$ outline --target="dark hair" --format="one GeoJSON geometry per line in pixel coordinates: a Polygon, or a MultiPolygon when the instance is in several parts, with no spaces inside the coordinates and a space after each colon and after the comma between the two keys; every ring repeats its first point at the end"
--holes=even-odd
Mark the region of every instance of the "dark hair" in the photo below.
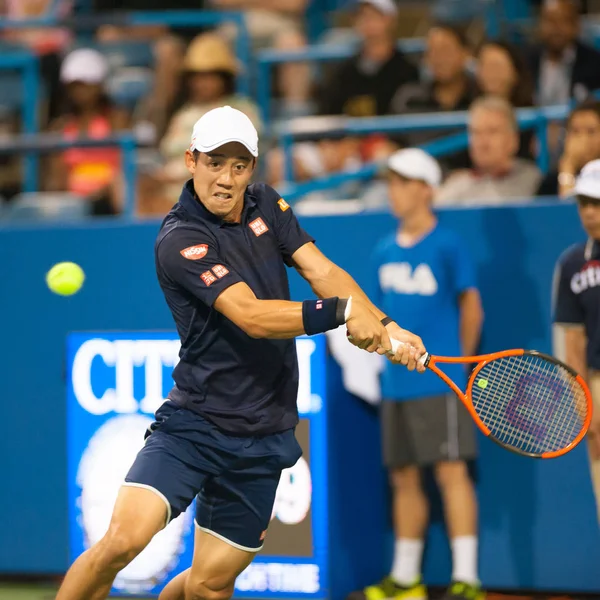
{"type": "Polygon", "coordinates": [[[180,83],[174,99],[167,111],[167,121],[170,121],[174,114],[182,108],[189,101],[189,86],[188,84],[190,77],[196,74],[207,73],[216,74],[222,77],[224,86],[224,94],[228,96],[234,94],[236,87],[236,79],[235,75],[227,71],[214,71],[202,72],[186,71],[180,81],[180,83]]]}
{"type": "Polygon", "coordinates": [[[580,113],[585,112],[594,112],[600,121],[600,101],[590,98],[575,106],[575,108],[569,113],[566,124],[568,129],[574,116],[580,113]]]}
{"type": "Polygon", "coordinates": [[[458,26],[443,22],[436,22],[430,27],[430,31],[434,29],[439,29],[448,33],[455,38],[455,39],[461,47],[467,50],[470,50],[470,44],[465,30],[458,26]]]}
{"type": "Polygon", "coordinates": [[[483,42],[479,47],[477,53],[477,59],[486,47],[495,47],[505,52],[517,74],[517,81],[512,91],[509,100],[516,107],[526,107],[534,105],[534,87],[533,78],[529,66],[520,50],[511,44],[501,40],[489,40],[483,42]]]}

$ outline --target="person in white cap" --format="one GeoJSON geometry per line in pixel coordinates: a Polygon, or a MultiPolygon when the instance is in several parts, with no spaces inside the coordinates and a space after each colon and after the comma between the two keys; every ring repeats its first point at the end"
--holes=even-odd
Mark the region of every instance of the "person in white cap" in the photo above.
{"type": "Polygon", "coordinates": [[[594,409],[591,425],[588,432],[588,441],[591,475],[600,523],[600,160],[593,160],[583,167],[575,182],[574,192],[582,225],[588,236],[587,241],[569,247],[557,261],[554,280],[554,323],[564,332],[564,349],[566,362],[585,378],[593,395],[594,409]]]}
{"type": "MultiPolygon", "coordinates": [[[[421,477],[422,469],[431,467],[441,492],[453,559],[452,581],[445,595],[448,600],[477,600],[483,597],[478,576],[477,500],[466,463],[476,457],[475,431],[471,419],[461,402],[440,379],[430,372],[418,377],[388,362],[383,371],[381,385],[382,401],[381,406],[382,446],[384,462],[389,471],[393,494],[393,516],[396,541],[391,573],[380,582],[350,595],[351,600],[382,600],[386,598],[426,600],[427,592],[421,578],[421,564],[428,519],[429,508],[421,477]]],[[[456,234],[439,224],[432,208],[434,194],[441,181],[441,170],[435,159],[420,149],[408,148],[397,152],[388,159],[388,182],[391,210],[400,221],[396,231],[382,239],[373,256],[372,269],[377,279],[372,295],[391,318],[400,317],[421,333],[433,353],[444,356],[475,355],[484,318],[473,263],[463,242],[456,234]]],[[[466,373],[462,365],[455,365],[449,375],[466,384],[466,373]]]]}
{"type": "Polygon", "coordinates": [[[294,434],[297,421],[298,367],[294,337],[312,335],[345,325],[353,344],[368,351],[388,355],[391,360],[424,372],[417,360],[426,352],[420,338],[403,329],[373,305],[353,279],[324,256],[298,222],[290,205],[273,189],[262,183],[250,184],[258,155],[258,135],[248,116],[226,105],[208,112],[195,124],[190,146],[184,157],[192,178],[185,184],[178,203],[163,221],[155,246],[157,276],[181,339],[180,360],[172,373],[175,384],[146,434],[146,440],[120,490],[108,531],[103,539],[78,558],[67,574],[56,600],[99,600],[107,597],[115,576],[173,519],[186,510],[196,497],[195,553],[191,569],[176,577],[161,593],[161,600],[230,599],[236,577],[248,566],[262,546],[271,519],[277,487],[283,470],[294,465],[302,453],[294,434]],[[293,266],[310,284],[319,299],[291,302],[286,266],[293,266]],[[403,343],[394,355],[391,351],[390,336],[403,343]]]}

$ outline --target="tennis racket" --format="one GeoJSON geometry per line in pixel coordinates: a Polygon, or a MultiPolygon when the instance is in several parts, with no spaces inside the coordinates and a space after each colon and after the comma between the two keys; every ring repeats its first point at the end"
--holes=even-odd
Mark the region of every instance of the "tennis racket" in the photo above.
{"type": "MultiPolygon", "coordinates": [[[[565,454],[575,448],[587,433],[592,417],[592,400],[590,392],[582,377],[571,368],[555,358],[539,352],[520,349],[516,349],[482,355],[466,357],[444,357],[425,354],[419,360],[445,382],[458,396],[481,431],[489,438],[504,448],[525,456],[537,458],[554,458],[565,454]],[[436,365],[445,363],[475,364],[464,392],[436,365]]],[[[392,355],[400,346],[402,342],[392,339],[392,355]]]]}

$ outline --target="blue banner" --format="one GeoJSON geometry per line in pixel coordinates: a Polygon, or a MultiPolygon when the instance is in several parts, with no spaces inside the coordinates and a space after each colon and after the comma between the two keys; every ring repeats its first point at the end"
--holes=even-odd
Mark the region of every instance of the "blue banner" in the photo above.
{"type": "MultiPolygon", "coordinates": [[[[101,539],[108,527],[115,500],[122,482],[137,453],[143,445],[144,433],[153,421],[153,414],[164,401],[173,385],[172,370],[177,363],[180,343],[176,333],[152,332],[70,333],[67,340],[68,386],[67,419],[69,538],[70,561],[101,539]]],[[[300,419],[296,434],[305,454],[295,466],[284,471],[280,481],[270,526],[263,549],[254,562],[236,581],[235,597],[272,597],[325,598],[328,589],[327,484],[325,341],[322,336],[297,339],[300,380],[298,396],[300,419]]],[[[191,566],[193,552],[194,510],[192,506],[160,532],[137,558],[119,573],[112,591],[121,595],[157,594],[169,579],[191,566]]]]}

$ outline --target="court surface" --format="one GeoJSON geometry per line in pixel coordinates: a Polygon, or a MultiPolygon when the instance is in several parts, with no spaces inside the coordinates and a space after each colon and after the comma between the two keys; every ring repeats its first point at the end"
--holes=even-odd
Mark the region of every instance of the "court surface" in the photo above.
{"type": "MultiPolygon", "coordinates": [[[[57,590],[57,586],[16,585],[0,584],[0,600],[54,600],[57,590]]],[[[152,599],[148,598],[136,597],[136,600],[156,600],[156,596],[152,599]]]]}

